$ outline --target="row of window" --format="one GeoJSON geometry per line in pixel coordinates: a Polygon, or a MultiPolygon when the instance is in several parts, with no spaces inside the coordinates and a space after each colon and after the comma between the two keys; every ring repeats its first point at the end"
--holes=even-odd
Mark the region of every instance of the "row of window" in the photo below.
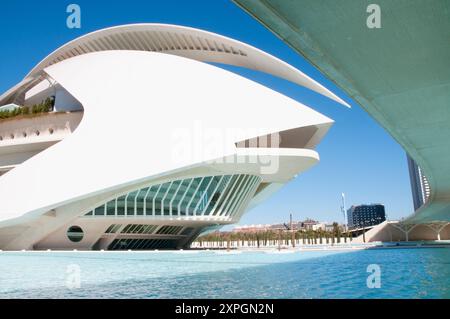
{"type": "Polygon", "coordinates": [[[126,225],[124,228],[121,232],[123,234],[151,234],[156,230],[158,226],[156,225],[149,225],[131,224],[126,225]]]}
{"type": "Polygon", "coordinates": [[[180,232],[183,227],[181,226],[163,226],[158,230],[157,234],[172,235],[176,235],[180,232]]]}
{"type": "MultiPolygon", "coordinates": [[[[182,226],[172,226],[168,225],[162,226],[158,229],[158,225],[131,224],[127,224],[120,232],[122,234],[153,234],[157,228],[158,230],[155,234],[170,235],[178,235],[184,227],[182,226]]],[[[122,225],[120,224],[111,224],[104,233],[108,234],[112,234],[117,233],[122,225]]],[[[193,227],[186,227],[181,233],[180,235],[189,235],[193,231],[193,227]]]]}
{"type": "Polygon", "coordinates": [[[130,192],[106,203],[87,213],[86,216],[99,216],[114,217],[137,216],[232,216],[241,209],[243,204],[249,196],[253,196],[254,192],[261,181],[261,177],[249,175],[240,174],[238,175],[226,175],[199,177],[169,182],[144,188],[130,192]]]}
{"type": "Polygon", "coordinates": [[[115,233],[120,229],[121,225],[122,224],[113,224],[109,226],[105,232],[106,233],[115,233]]]}
{"type": "Polygon", "coordinates": [[[177,248],[177,240],[169,239],[116,239],[108,246],[108,250],[139,250],[160,249],[173,249],[177,248]]]}
{"type": "MultiPolygon", "coordinates": [[[[195,229],[190,227],[177,226],[173,226],[167,225],[163,226],[158,229],[158,225],[129,224],[127,224],[120,232],[120,234],[139,234],[146,235],[153,234],[157,228],[158,230],[155,234],[162,235],[177,235],[181,232],[181,235],[186,236],[190,234],[195,229]],[[182,232],[180,231],[184,228],[182,232]]],[[[70,241],[74,242],[78,242],[82,240],[84,236],[84,232],[81,227],[75,225],[67,228],[67,236],[70,241]]],[[[122,225],[120,224],[112,224],[106,229],[105,234],[113,234],[118,232],[122,225]]]]}

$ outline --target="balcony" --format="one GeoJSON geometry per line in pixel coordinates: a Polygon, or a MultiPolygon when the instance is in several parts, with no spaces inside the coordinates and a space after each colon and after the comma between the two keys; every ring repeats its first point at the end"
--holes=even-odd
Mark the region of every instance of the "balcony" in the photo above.
{"type": "Polygon", "coordinates": [[[35,155],[56,143],[72,133],[78,126],[83,116],[83,111],[77,111],[73,112],[49,112],[30,114],[22,114],[7,118],[0,119],[0,175],[1,175],[35,155]]]}

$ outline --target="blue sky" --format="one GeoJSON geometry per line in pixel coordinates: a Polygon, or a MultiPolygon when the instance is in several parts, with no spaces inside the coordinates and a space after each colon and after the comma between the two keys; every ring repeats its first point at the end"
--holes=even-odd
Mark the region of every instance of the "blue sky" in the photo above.
{"type": "Polygon", "coordinates": [[[327,221],[343,221],[339,210],[341,191],[346,193],[347,205],[366,203],[383,203],[389,218],[394,219],[411,214],[413,210],[405,152],[382,128],[340,90],[323,76],[312,66],[269,31],[231,2],[223,0],[207,1],[152,1],[144,0],[110,1],[103,0],[89,1],[71,1],[41,0],[37,1],[1,1],[0,31],[2,42],[0,53],[0,92],[4,92],[22,79],[29,70],[48,54],[61,45],[81,35],[102,28],[121,24],[151,22],[177,24],[199,28],[225,35],[253,45],[276,56],[298,68],[323,84],[350,103],[352,108],[348,109],[330,100],[291,83],[261,73],[233,68],[229,68],[262,83],[307,105],[335,120],[335,124],[317,148],[321,158],[319,165],[300,175],[264,203],[244,215],[240,224],[268,223],[286,221],[292,213],[296,221],[307,217],[327,221]],[[66,24],[66,8],[71,2],[81,5],[82,19],[81,29],[67,29],[66,24]]]}

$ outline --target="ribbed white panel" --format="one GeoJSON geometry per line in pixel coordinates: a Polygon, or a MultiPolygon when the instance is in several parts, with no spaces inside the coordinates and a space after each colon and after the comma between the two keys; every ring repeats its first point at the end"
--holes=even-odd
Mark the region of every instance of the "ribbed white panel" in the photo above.
{"type": "Polygon", "coordinates": [[[13,96],[17,98],[20,92],[30,87],[29,83],[31,79],[41,76],[43,69],[52,65],[73,57],[94,52],[116,50],[129,50],[158,52],[176,55],[207,62],[214,62],[240,66],[271,74],[306,87],[349,107],[347,103],[307,75],[275,57],[247,44],[214,33],[192,28],[172,25],[156,24],[136,24],[132,25],[126,25],[99,30],[76,39],[64,45],[49,55],[43,60],[13,89],[0,96],[0,106],[13,96]]]}

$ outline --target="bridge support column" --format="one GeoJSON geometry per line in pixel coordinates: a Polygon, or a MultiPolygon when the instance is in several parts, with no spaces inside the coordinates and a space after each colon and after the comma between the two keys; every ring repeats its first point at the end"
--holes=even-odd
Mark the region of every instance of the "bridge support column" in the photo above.
{"type": "Polygon", "coordinates": [[[401,222],[399,222],[396,224],[391,223],[390,225],[391,225],[399,230],[404,233],[405,237],[405,241],[408,242],[409,240],[409,234],[417,225],[418,224],[413,224],[401,222]]]}
{"type": "Polygon", "coordinates": [[[426,226],[433,230],[436,233],[437,241],[440,241],[441,239],[440,234],[443,229],[448,225],[450,224],[449,222],[436,222],[432,223],[426,224],[426,226]]]}

